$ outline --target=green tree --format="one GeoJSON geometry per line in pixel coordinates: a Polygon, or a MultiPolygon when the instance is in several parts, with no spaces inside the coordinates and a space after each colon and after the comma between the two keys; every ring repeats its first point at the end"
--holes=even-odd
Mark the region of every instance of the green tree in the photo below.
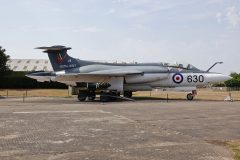
{"type": "Polygon", "coordinates": [[[10,56],[5,54],[5,51],[7,51],[0,46],[0,75],[3,75],[10,71],[9,67],[7,66],[7,62],[10,58],[10,56]]]}
{"type": "Polygon", "coordinates": [[[240,73],[232,73],[229,75],[233,78],[225,82],[225,85],[228,87],[240,87],[240,73]]]}

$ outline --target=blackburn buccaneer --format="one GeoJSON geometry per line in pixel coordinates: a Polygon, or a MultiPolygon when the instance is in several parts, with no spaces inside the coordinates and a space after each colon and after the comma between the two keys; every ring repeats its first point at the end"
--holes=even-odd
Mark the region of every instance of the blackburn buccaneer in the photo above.
{"type": "Polygon", "coordinates": [[[36,72],[27,74],[28,77],[35,79],[41,82],[48,81],[56,81],[77,88],[79,101],[92,100],[96,99],[96,94],[100,94],[100,101],[104,102],[114,100],[122,94],[124,97],[131,98],[133,92],[140,91],[150,91],[154,89],[166,89],[173,88],[177,90],[189,91],[187,95],[187,100],[192,100],[197,93],[196,88],[201,86],[205,86],[209,84],[222,82],[231,78],[229,76],[218,73],[209,72],[218,62],[205,71],[197,68],[190,64],[185,65],[183,64],[155,63],[139,63],[129,64],[107,63],[82,60],[70,57],[66,52],[71,48],[63,46],[53,46],[51,47],[39,47],[35,49],[43,49],[45,53],[47,53],[53,69],[53,72],[36,72]]]}

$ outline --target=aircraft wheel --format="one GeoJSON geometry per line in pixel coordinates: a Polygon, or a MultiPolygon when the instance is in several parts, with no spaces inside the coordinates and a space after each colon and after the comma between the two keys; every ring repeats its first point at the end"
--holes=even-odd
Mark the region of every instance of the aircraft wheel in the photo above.
{"type": "Polygon", "coordinates": [[[132,96],[132,92],[130,91],[124,91],[124,97],[131,98],[132,96]]]}
{"type": "Polygon", "coordinates": [[[78,100],[81,101],[85,101],[87,97],[87,92],[83,91],[79,91],[78,96],[78,100]]]}
{"type": "Polygon", "coordinates": [[[188,93],[190,94],[187,94],[187,100],[193,100],[194,97],[192,93],[188,93]]]}

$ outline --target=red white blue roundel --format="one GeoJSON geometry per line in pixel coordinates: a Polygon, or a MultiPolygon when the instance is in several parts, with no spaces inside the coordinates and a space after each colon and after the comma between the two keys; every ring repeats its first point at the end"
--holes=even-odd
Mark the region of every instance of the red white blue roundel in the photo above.
{"type": "Polygon", "coordinates": [[[182,83],[183,79],[183,75],[180,73],[175,73],[172,78],[173,81],[178,84],[182,83]]]}

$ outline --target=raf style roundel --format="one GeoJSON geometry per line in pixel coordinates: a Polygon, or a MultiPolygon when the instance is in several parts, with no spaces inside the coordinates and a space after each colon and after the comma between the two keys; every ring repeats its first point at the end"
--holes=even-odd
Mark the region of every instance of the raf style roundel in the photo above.
{"type": "Polygon", "coordinates": [[[172,78],[173,81],[178,84],[182,83],[183,79],[183,75],[180,73],[175,73],[172,78]]]}

